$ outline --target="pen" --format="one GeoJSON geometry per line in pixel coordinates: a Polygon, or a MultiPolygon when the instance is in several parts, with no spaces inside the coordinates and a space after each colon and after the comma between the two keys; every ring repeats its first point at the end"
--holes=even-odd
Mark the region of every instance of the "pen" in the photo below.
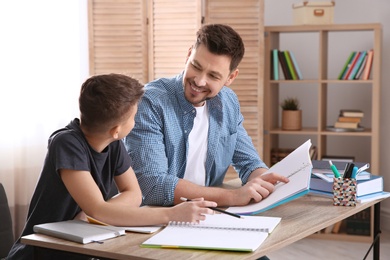
{"type": "MultiPolygon", "coordinates": [[[[215,207],[208,207],[208,208],[218,212],[232,216],[238,218],[243,218],[242,216],[232,213],[226,211],[215,207]]],[[[179,198],[183,201],[187,201],[188,202],[192,200],[183,197],[179,198]]]]}
{"type": "Polygon", "coordinates": [[[334,174],[335,178],[340,178],[340,175],[335,165],[334,166],[331,160],[329,160],[330,167],[332,171],[334,174]]]}
{"type": "Polygon", "coordinates": [[[358,169],[357,173],[355,174],[357,175],[362,172],[369,168],[370,166],[370,164],[368,163],[358,169]]]}
{"type": "Polygon", "coordinates": [[[359,167],[354,166],[352,172],[351,178],[354,179],[356,179],[358,168],[359,167]]]}
{"type": "Polygon", "coordinates": [[[343,173],[343,178],[351,178],[354,166],[356,166],[352,163],[347,163],[346,167],[345,168],[344,175],[343,173]]]}

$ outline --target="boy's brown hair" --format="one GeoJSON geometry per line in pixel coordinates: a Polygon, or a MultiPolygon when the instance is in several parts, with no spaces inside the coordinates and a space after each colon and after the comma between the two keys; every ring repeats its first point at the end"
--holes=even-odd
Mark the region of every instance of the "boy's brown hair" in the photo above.
{"type": "Polygon", "coordinates": [[[111,73],[113,74],[108,74],[92,76],[83,83],[81,88],[79,100],[80,118],[81,123],[88,131],[95,132],[100,132],[108,130],[112,127],[125,120],[131,108],[138,103],[144,92],[143,85],[137,80],[126,75],[111,73]]]}

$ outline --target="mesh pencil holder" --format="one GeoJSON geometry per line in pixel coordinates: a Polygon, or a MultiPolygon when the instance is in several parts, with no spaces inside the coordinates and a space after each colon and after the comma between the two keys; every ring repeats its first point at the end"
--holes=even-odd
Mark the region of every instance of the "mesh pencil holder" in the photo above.
{"type": "Polygon", "coordinates": [[[333,205],[336,206],[356,206],[356,190],[357,184],[356,179],[346,178],[334,178],[333,185],[333,205]]]}

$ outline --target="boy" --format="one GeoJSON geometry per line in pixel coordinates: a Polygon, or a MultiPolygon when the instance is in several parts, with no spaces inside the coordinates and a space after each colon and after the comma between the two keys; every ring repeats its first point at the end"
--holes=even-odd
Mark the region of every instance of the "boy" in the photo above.
{"type": "MultiPolygon", "coordinates": [[[[54,222],[79,218],[85,218],[85,214],[112,225],[123,226],[133,226],[163,224],[173,220],[179,221],[198,222],[205,219],[204,214],[213,214],[212,210],[207,208],[217,206],[215,202],[206,201],[199,199],[193,202],[183,203],[171,208],[140,208],[142,197],[141,191],[134,173],[130,166],[131,161],[121,140],[132,130],[139,100],[143,94],[143,86],[136,80],[121,74],[110,74],[94,76],[86,80],[82,86],[79,99],[80,119],[74,119],[65,127],[55,132],[50,136],[47,153],[44,165],[31,201],[26,224],[21,236],[32,234],[34,225],[43,223],[54,222]],[[114,181],[120,194],[112,198],[108,197],[114,181]]],[[[12,259],[32,259],[33,251],[31,247],[21,244],[19,238],[13,246],[8,257],[12,259]]],[[[76,259],[74,255],[47,250],[42,256],[45,259],[76,259]]]]}

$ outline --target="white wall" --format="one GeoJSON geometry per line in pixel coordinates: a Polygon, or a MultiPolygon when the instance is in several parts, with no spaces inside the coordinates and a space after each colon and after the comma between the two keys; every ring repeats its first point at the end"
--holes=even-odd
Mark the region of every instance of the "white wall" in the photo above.
{"type": "Polygon", "coordinates": [[[81,84],[88,75],[87,0],[8,0],[0,2],[0,31],[1,35],[0,46],[0,113],[1,117],[0,138],[0,181],[5,187],[15,226],[15,232],[18,236],[25,221],[27,206],[30,200],[45,157],[48,137],[54,131],[70,122],[75,117],[79,117],[78,98],[81,84]]]}
{"type": "MultiPolygon", "coordinates": [[[[386,0],[339,0],[335,2],[334,15],[334,23],[381,23],[383,36],[382,47],[382,59],[381,116],[381,148],[380,169],[385,181],[385,190],[390,192],[390,162],[389,158],[390,152],[390,140],[387,135],[390,131],[390,118],[387,113],[390,111],[390,104],[387,100],[390,96],[390,89],[387,85],[390,80],[390,75],[388,71],[390,67],[390,20],[390,1],[386,0]]],[[[372,48],[372,38],[370,34],[346,35],[340,34],[335,37],[334,42],[331,39],[332,55],[328,60],[334,64],[329,70],[329,75],[337,75],[351,50],[362,50],[372,48]],[[344,41],[348,43],[343,45],[344,41]]],[[[315,64],[316,55],[309,55],[314,52],[318,42],[312,37],[303,35],[299,40],[297,37],[286,38],[288,49],[292,49],[303,72],[309,79],[311,74],[316,75],[315,67],[311,67],[307,64],[315,64]],[[301,48],[304,43],[305,47],[301,48]]],[[[292,4],[299,3],[303,1],[295,0],[265,0],[265,25],[291,25],[293,20],[292,15],[292,4]]],[[[359,87],[359,93],[348,92],[346,93],[341,89],[331,91],[328,98],[334,102],[345,102],[345,108],[352,108],[356,106],[369,114],[371,110],[369,106],[364,104],[370,100],[370,93],[367,87],[359,87]],[[343,96],[350,96],[350,100],[339,100],[343,96]]],[[[346,148],[351,149],[356,156],[357,162],[361,158],[369,158],[368,151],[363,148],[356,149],[356,145],[344,140],[338,141],[332,144],[335,148],[331,153],[337,153],[337,150],[341,150],[345,153],[349,152],[346,148]]],[[[314,105],[307,101],[313,93],[310,91],[302,91],[300,98],[304,115],[303,118],[304,122],[315,125],[315,114],[306,112],[314,105]]],[[[382,203],[382,227],[390,226],[390,198],[382,203]]],[[[329,108],[327,123],[331,125],[337,119],[339,107],[335,106],[335,109],[329,108]]],[[[363,119],[362,124],[370,125],[371,120],[368,116],[363,119]]],[[[363,140],[363,147],[369,147],[369,142],[363,140]]],[[[283,95],[295,95],[287,90],[283,95]]],[[[282,140],[287,143],[290,140],[282,140]]],[[[282,44],[281,49],[285,48],[282,44]]],[[[317,2],[313,0],[309,2],[317,2]]]]}

